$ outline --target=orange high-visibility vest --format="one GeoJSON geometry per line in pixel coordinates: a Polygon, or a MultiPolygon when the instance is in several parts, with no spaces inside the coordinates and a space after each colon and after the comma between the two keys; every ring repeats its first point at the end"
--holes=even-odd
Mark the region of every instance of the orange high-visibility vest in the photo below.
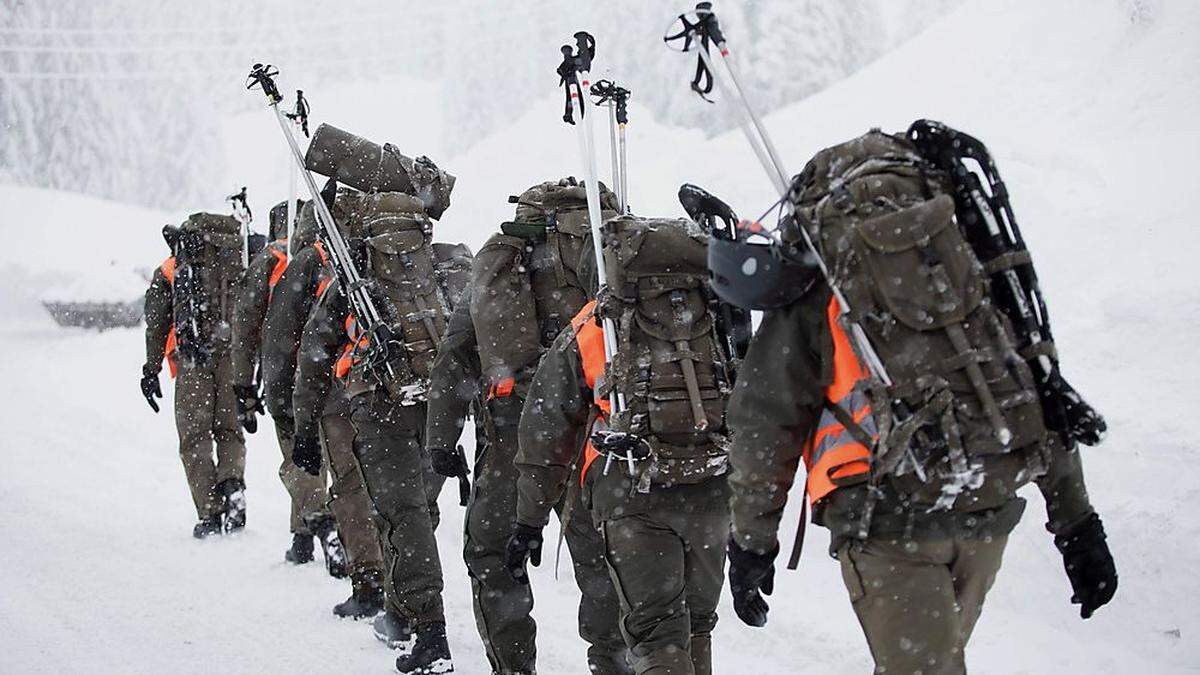
{"type": "Polygon", "coordinates": [[[817,429],[804,447],[803,458],[807,472],[806,488],[810,502],[814,504],[835,490],[844,479],[860,476],[869,473],[871,450],[856,440],[827,407],[838,406],[870,436],[877,439],[878,432],[869,399],[858,384],[870,377],[869,372],[858,359],[847,336],[837,321],[839,310],[836,299],[831,299],[827,309],[827,318],[834,345],[833,379],[826,389],[826,408],[822,410],[817,429]]]}
{"type": "Polygon", "coordinates": [[[363,350],[369,345],[369,336],[361,334],[357,322],[351,314],[345,318],[344,327],[350,340],[343,346],[341,354],[334,365],[333,371],[336,378],[344,380],[348,375],[356,362],[354,355],[356,348],[363,350]]]}
{"type": "MultiPolygon", "coordinates": [[[[286,252],[274,247],[269,247],[268,249],[276,261],[268,280],[268,302],[273,292],[273,290],[277,283],[284,273],[288,264],[288,257],[286,252]]],[[[277,241],[285,247],[287,246],[287,238],[277,241]]]]}
{"type": "MultiPolygon", "coordinates": [[[[164,357],[167,362],[170,375],[172,378],[176,377],[178,368],[175,356],[178,346],[178,340],[172,317],[172,324],[167,336],[164,347],[164,357]]],[[[160,266],[160,270],[172,288],[176,277],[176,260],[174,256],[169,256],[160,266]]]]}
{"type": "Polygon", "coordinates": [[[515,378],[511,377],[505,377],[491,384],[488,388],[486,399],[488,401],[499,398],[507,398],[513,394],[515,387],[515,378]]]}
{"type": "MultiPolygon", "coordinates": [[[[603,328],[595,316],[596,301],[592,300],[586,304],[572,320],[571,324],[581,361],[581,365],[586,383],[593,393],[593,403],[599,410],[594,424],[606,424],[607,417],[611,412],[611,402],[597,393],[597,384],[604,374],[605,368],[605,348],[603,328]]],[[[592,429],[589,429],[584,450],[584,459],[580,474],[581,486],[591,465],[601,455],[590,442],[592,429]]]]}

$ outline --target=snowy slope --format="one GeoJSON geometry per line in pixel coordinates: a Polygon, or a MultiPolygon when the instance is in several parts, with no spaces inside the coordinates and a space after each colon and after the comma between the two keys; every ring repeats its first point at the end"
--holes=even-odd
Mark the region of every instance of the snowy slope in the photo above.
{"type": "Polygon", "coordinates": [[[153,268],[167,253],[159,231],[170,219],[167,214],[76,194],[26,187],[0,186],[0,239],[6,243],[0,250],[0,282],[6,290],[0,297],[0,312],[10,323],[18,318],[40,320],[43,312],[39,301],[61,297],[75,300],[128,302],[144,291],[145,282],[138,269],[153,268]]]}
{"type": "MultiPolygon", "coordinates": [[[[968,654],[974,673],[1180,673],[1200,670],[1200,579],[1198,450],[1190,415],[1200,397],[1193,342],[1200,332],[1200,289],[1190,275],[1200,248],[1189,197],[1195,193],[1189,159],[1200,155],[1200,69],[1200,7],[1185,0],[1149,2],[970,2],[909,43],[831,89],[766,119],[790,168],[796,171],[814,151],[877,126],[898,130],[927,115],[968,130],[989,142],[1014,195],[1015,208],[1038,261],[1068,377],[1110,418],[1111,438],[1085,455],[1093,499],[1107,523],[1122,582],[1116,601],[1087,622],[1078,621],[1059,558],[1042,526],[1042,505],[1034,490],[968,654]]],[[[286,538],[286,497],[275,476],[279,452],[264,434],[252,438],[249,458],[250,526],[237,541],[194,543],[188,535],[192,516],[167,412],[153,419],[136,392],[141,336],[130,330],[97,336],[0,318],[0,348],[10,355],[47,353],[50,359],[8,358],[0,362],[3,380],[24,385],[0,407],[5,436],[0,486],[0,599],[0,663],[16,672],[273,673],[314,671],[337,655],[337,670],[386,673],[391,659],[362,626],[335,621],[327,611],[348,589],[312,569],[289,569],[280,562],[286,538]]],[[[442,158],[434,144],[436,116],[408,103],[415,86],[436,97],[437,86],[399,82],[313,93],[314,117],[430,157],[461,178],[441,234],[477,245],[511,210],[503,198],[541,179],[578,171],[574,133],[559,122],[561,102],[549,94],[534,110],[462,155],[442,158]]],[[[771,623],[762,631],[741,626],[725,600],[715,642],[717,672],[862,673],[870,660],[821,530],[812,529],[800,572],[778,574],[771,623]]],[[[635,104],[630,129],[631,202],[638,213],[679,214],[673,193],[684,180],[707,186],[748,216],[772,202],[769,187],[738,134],[705,141],[699,132],[663,127],[635,104]]],[[[546,568],[534,572],[542,673],[579,673],[584,648],[573,630],[575,593],[567,564],[557,582],[546,568]]],[[[225,143],[244,154],[233,184],[248,184],[261,214],[286,188],[278,132],[265,111],[229,121],[225,143]]],[[[470,610],[453,489],[442,496],[446,523],[439,535],[446,572],[451,638],[461,673],[487,673],[470,610]]],[[[22,192],[0,189],[3,236],[23,236],[22,223],[83,223],[97,206],[54,194],[36,203],[22,192]],[[60,203],[66,211],[55,221],[40,220],[42,211],[60,203]]],[[[127,247],[137,265],[153,265],[162,254],[157,213],[114,207],[107,222],[139,222],[136,239],[113,232],[86,242],[85,251],[127,247]]],[[[56,258],[59,240],[40,233],[0,259],[0,270],[56,258]]],[[[32,292],[26,276],[9,276],[5,302],[32,292]]],[[[787,538],[798,513],[785,516],[787,538]]]]}

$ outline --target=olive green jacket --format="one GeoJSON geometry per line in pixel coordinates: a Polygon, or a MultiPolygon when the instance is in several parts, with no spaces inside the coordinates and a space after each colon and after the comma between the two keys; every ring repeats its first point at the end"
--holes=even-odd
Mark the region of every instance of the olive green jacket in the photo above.
{"type": "Polygon", "coordinates": [[[453,311],[433,364],[428,399],[426,435],[426,447],[450,449],[455,447],[472,407],[482,396],[483,380],[477,346],[477,336],[470,312],[471,290],[468,286],[453,311]]]}
{"type": "MultiPolygon", "coordinates": [[[[821,287],[788,307],[766,313],[745,358],[726,417],[733,436],[731,485],[734,535],[743,547],[762,553],[775,549],[782,514],[802,461],[803,444],[814,433],[823,405],[825,387],[832,381],[833,345],[825,314],[831,293],[821,287]]],[[[1020,485],[992,479],[992,475],[1019,475],[1020,452],[987,459],[997,463],[980,489],[970,493],[963,510],[931,513],[921,506],[906,507],[898,494],[886,488],[871,523],[870,536],[909,532],[913,536],[983,536],[1008,533],[1019,519],[1025,502],[1015,495],[1020,485]]],[[[1092,513],[1084,484],[1078,451],[1066,451],[1058,442],[1049,442],[1049,472],[1036,480],[1048,504],[1050,530],[1057,532],[1092,513]]],[[[837,489],[814,507],[813,521],[830,528],[834,539],[832,549],[857,532],[867,487],[861,484],[837,489]]]]}
{"type": "Polygon", "coordinates": [[[143,372],[150,373],[157,373],[161,371],[165,353],[166,341],[173,324],[173,303],[172,286],[159,266],[155,271],[144,298],[144,316],[146,324],[145,335],[145,345],[146,359],[143,372]]]}
{"type": "Polygon", "coordinates": [[[287,268],[275,288],[267,312],[263,330],[262,350],[264,390],[267,409],[276,419],[291,418],[298,352],[305,325],[317,301],[317,293],[323,272],[321,258],[314,247],[308,246],[294,254],[287,268]]]}
{"type": "Polygon", "coordinates": [[[333,369],[343,346],[350,342],[344,323],[349,311],[348,303],[338,284],[335,280],[321,296],[304,326],[296,361],[295,387],[292,399],[296,437],[316,437],[320,418],[324,413],[328,396],[335,385],[333,377],[333,369]]]}
{"type": "Polygon", "coordinates": [[[234,385],[252,387],[256,368],[258,364],[268,306],[272,300],[272,290],[270,286],[270,279],[279,261],[272,252],[285,253],[286,242],[276,241],[269,244],[250,262],[235,301],[232,325],[232,349],[234,385]]]}

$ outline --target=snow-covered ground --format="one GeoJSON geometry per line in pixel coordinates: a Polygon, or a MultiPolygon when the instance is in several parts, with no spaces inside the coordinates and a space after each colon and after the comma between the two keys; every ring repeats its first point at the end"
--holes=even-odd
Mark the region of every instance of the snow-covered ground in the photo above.
{"type": "MultiPolygon", "coordinates": [[[[1006,178],[1045,285],[1066,374],[1110,419],[1110,439],[1085,457],[1094,503],[1105,518],[1121,578],[1117,599],[1088,622],[1080,622],[1057,554],[1043,529],[1041,499],[1030,489],[1026,521],[1017,529],[967,657],[975,673],[1179,673],[1200,671],[1200,516],[1200,452],[1193,432],[1200,382],[1193,341],[1200,337],[1200,287],[1192,274],[1200,251],[1192,200],[1195,190],[1191,160],[1200,154],[1200,6],[1186,0],[1061,0],[1040,3],[972,0],[912,41],[833,88],[766,119],[793,171],[817,149],[878,126],[896,130],[925,115],[970,131],[989,143],[1006,178]]],[[[169,408],[153,417],[137,392],[142,337],[135,330],[95,334],[61,330],[27,308],[49,279],[94,278],[66,263],[152,266],[164,255],[158,231],[168,215],[39,191],[0,188],[0,235],[11,244],[0,257],[4,317],[0,319],[0,380],[11,384],[0,408],[0,541],[0,672],[202,673],[387,672],[392,656],[370,637],[367,625],[336,621],[328,609],[349,591],[313,566],[297,570],[282,563],[287,523],[285,494],[276,477],[279,451],[265,433],[249,439],[249,530],[235,539],[197,543],[190,536],[192,509],[176,454],[169,408]]],[[[415,86],[436,97],[437,85],[398,84],[311,94],[315,118],[434,158],[459,177],[454,204],[441,225],[443,237],[478,245],[512,209],[503,198],[539,180],[579,171],[573,132],[558,122],[562,102],[551,92],[527,114],[461,156],[443,157],[434,143],[437,118],[406,102],[415,86]]],[[[778,574],[770,624],[762,631],[741,626],[725,600],[715,640],[717,672],[863,673],[870,662],[834,562],[824,556],[824,533],[813,529],[799,572],[778,574]]],[[[634,104],[630,129],[631,202],[638,213],[678,214],[674,190],[684,180],[704,185],[748,215],[772,201],[767,183],[738,134],[705,141],[699,132],[660,126],[634,104]]],[[[584,647],[573,629],[576,593],[565,564],[557,581],[546,567],[534,573],[542,673],[581,673],[584,647]]],[[[441,542],[451,640],[460,673],[487,673],[470,608],[454,491],[446,490],[441,542]]],[[[230,120],[225,143],[240,159],[235,180],[263,200],[282,198],[286,178],[274,122],[265,113],[230,120]]],[[[798,514],[793,508],[785,518],[787,538],[798,514]]]]}

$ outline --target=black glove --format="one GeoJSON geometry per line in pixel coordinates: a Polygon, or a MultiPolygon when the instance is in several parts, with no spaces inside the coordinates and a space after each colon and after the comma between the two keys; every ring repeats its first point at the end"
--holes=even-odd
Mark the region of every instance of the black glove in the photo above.
{"type": "Polygon", "coordinates": [[[728,548],[730,588],[736,613],[743,623],[753,627],[761,627],[766,624],[769,607],[762,595],[770,595],[773,591],[774,569],[774,560],[778,553],[778,546],[766,554],[759,554],[742,548],[731,538],[728,548]]]}
{"type": "Polygon", "coordinates": [[[470,473],[464,456],[456,450],[445,448],[435,447],[428,450],[433,470],[440,475],[450,478],[456,478],[465,477],[470,473]]]}
{"type": "Polygon", "coordinates": [[[464,451],[460,445],[454,450],[437,447],[428,449],[433,470],[440,475],[450,478],[457,478],[459,485],[460,506],[466,506],[470,498],[470,492],[469,469],[464,451]]]}
{"type": "Polygon", "coordinates": [[[523,585],[529,583],[526,567],[526,560],[535,567],[540,566],[543,540],[541,528],[532,527],[518,523],[507,543],[505,562],[506,566],[514,578],[523,585]]]}
{"type": "Polygon", "coordinates": [[[265,413],[262,400],[254,386],[234,385],[234,390],[237,401],[237,413],[238,421],[248,433],[255,433],[257,429],[257,415],[265,413]]]}
{"type": "Polygon", "coordinates": [[[155,413],[159,412],[160,408],[155,398],[163,398],[159,381],[158,371],[148,368],[144,368],[140,384],[142,394],[146,399],[149,405],[155,413]]]}
{"type": "Polygon", "coordinates": [[[320,474],[322,464],[321,449],[318,437],[314,436],[302,436],[296,435],[293,440],[292,463],[311,475],[316,476],[320,474]]]}
{"type": "Polygon", "coordinates": [[[1089,405],[1056,370],[1044,385],[1050,396],[1059,405],[1048,407],[1046,424],[1048,428],[1060,431],[1069,438],[1088,446],[1096,446],[1102,441],[1108,427],[1103,416],[1089,405]]]}
{"type": "Polygon", "coordinates": [[[1114,596],[1118,583],[1118,578],[1113,559],[1106,541],[1106,537],[1100,517],[1094,513],[1066,532],[1055,536],[1055,544],[1063,557],[1065,569],[1073,589],[1071,603],[1081,605],[1080,613],[1083,619],[1090,618],[1096,609],[1108,603],[1114,596]]]}

